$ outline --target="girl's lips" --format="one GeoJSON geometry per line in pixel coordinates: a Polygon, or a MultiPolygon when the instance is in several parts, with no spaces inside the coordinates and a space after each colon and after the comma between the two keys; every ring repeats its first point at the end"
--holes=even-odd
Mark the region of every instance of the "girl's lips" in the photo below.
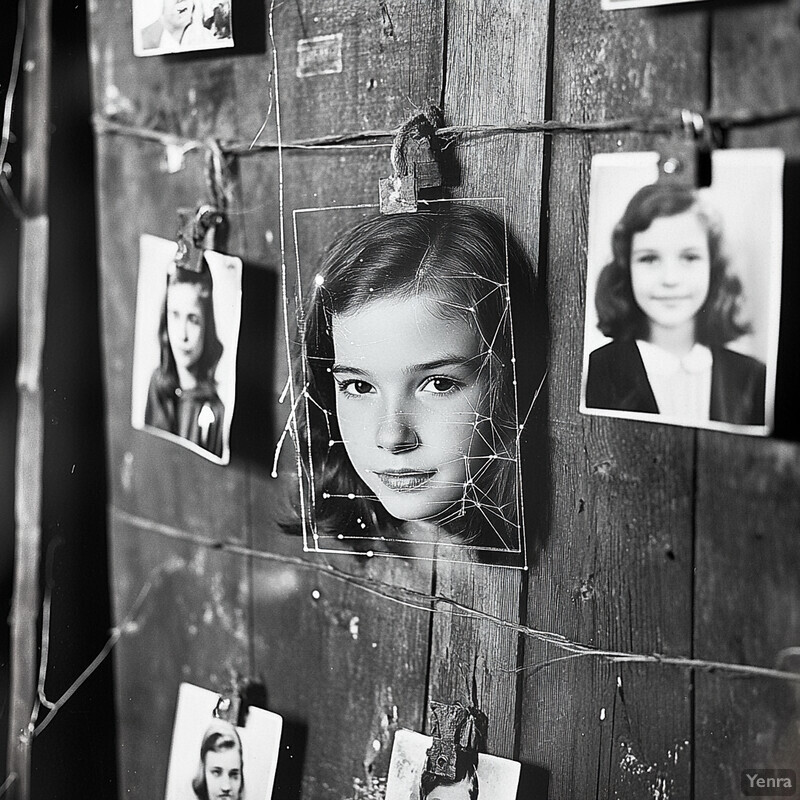
{"type": "Polygon", "coordinates": [[[429,471],[407,470],[398,470],[400,471],[373,472],[385,486],[393,491],[404,492],[412,492],[422,489],[431,479],[436,474],[436,470],[429,471]]]}

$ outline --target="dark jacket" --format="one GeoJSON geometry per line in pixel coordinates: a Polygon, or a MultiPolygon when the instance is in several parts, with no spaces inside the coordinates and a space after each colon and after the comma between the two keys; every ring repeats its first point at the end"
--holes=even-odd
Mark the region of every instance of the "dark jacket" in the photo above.
{"type": "MultiPolygon", "coordinates": [[[[171,433],[195,444],[221,458],[223,447],[223,428],[224,406],[213,387],[201,384],[194,389],[170,393],[163,388],[159,379],[160,370],[155,370],[150,382],[145,413],[145,424],[171,433]],[[212,422],[201,427],[199,423],[199,418],[204,406],[210,409],[212,422]]],[[[209,416],[208,410],[204,415],[209,416]]]]}
{"type": "MultiPolygon", "coordinates": [[[[586,393],[586,407],[658,414],[659,410],[647,377],[645,368],[635,340],[616,340],[590,353],[586,393]]],[[[710,420],[741,425],[763,425],[765,421],[765,387],[766,369],[764,364],[756,359],[721,347],[711,348],[713,360],[711,389],[710,420]]]]}

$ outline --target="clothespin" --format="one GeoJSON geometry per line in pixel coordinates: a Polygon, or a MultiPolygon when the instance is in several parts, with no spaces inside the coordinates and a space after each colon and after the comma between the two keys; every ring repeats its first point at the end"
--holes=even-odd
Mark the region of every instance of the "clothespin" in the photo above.
{"type": "Polygon", "coordinates": [[[444,704],[433,701],[431,705],[431,733],[433,737],[433,743],[426,753],[427,759],[425,771],[455,781],[457,763],[460,758],[467,757],[477,762],[477,753],[484,749],[488,723],[488,717],[478,709],[466,706],[461,703],[444,704]]]}
{"type": "Polygon", "coordinates": [[[435,131],[442,126],[442,115],[440,109],[431,106],[426,113],[416,114],[402,126],[395,137],[391,150],[392,176],[379,180],[380,211],[384,214],[391,214],[417,211],[418,190],[441,186],[443,182],[441,163],[441,143],[435,131]]]}
{"type": "Polygon", "coordinates": [[[218,229],[225,223],[225,215],[215,207],[209,204],[202,204],[195,210],[183,208],[178,210],[179,220],[179,227],[176,241],[177,251],[174,260],[175,265],[180,268],[196,272],[203,272],[203,249],[214,249],[218,229]]]}
{"type": "Polygon", "coordinates": [[[683,134],[681,139],[670,142],[660,150],[659,167],[659,181],[675,183],[692,188],[698,188],[711,185],[711,149],[712,139],[709,128],[702,114],[684,108],[681,113],[683,128],[683,134]]]}

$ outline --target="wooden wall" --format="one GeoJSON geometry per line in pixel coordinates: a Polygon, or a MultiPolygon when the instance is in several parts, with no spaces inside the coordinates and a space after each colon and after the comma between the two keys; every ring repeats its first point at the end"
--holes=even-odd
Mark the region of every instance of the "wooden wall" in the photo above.
{"type": "MultiPolygon", "coordinates": [[[[130,799],[162,796],[178,682],[185,680],[222,690],[234,672],[264,678],[271,707],[286,719],[276,798],[353,798],[357,783],[386,772],[391,716],[403,727],[425,729],[427,701],[476,698],[490,718],[489,751],[523,761],[523,798],[737,797],[741,769],[760,766],[798,767],[800,700],[795,685],[660,664],[616,664],[591,656],[556,662],[564,650],[490,621],[403,606],[283,557],[301,557],[300,541],[279,531],[276,522],[293,477],[290,453],[271,479],[272,454],[287,412],[276,400],[287,378],[280,300],[279,162],[275,150],[241,157],[232,164],[234,201],[228,250],[246,261],[238,395],[230,467],[218,467],[130,426],[131,364],[139,235],[175,236],[176,208],[195,205],[206,196],[201,153],[192,152],[175,175],[162,171],[163,145],[131,136],[102,134],[97,139],[102,302],[108,411],[111,545],[115,617],[120,621],[149,580],[152,586],[135,625],[128,628],[116,651],[121,793],[130,799]],[[278,558],[243,556],[185,541],[186,534],[237,543],[278,558]]],[[[594,153],[654,148],[663,140],[653,135],[505,135],[463,141],[457,148],[462,174],[457,196],[505,195],[513,229],[535,263],[546,309],[548,386],[534,417],[537,427],[523,467],[534,498],[528,523],[536,549],[528,573],[473,566],[331,556],[326,562],[355,576],[448,597],[485,613],[602,649],[774,666],[779,650],[800,643],[800,455],[797,444],[578,415],[590,161],[594,153]]],[[[776,108],[799,103],[800,2],[690,4],[663,9],[602,12],[596,0],[288,0],[274,6],[283,140],[397,126],[419,105],[442,103],[448,124],[497,124],[526,120],[593,121],[690,109],[776,108]],[[342,73],[297,78],[296,40],[340,31],[344,37],[342,73]]],[[[271,113],[261,141],[275,141],[273,66],[267,12],[257,1],[238,0],[249,27],[245,52],[133,58],[129,0],[102,0],[90,12],[95,111],[128,124],[187,137],[250,140],[271,113]]],[[[387,148],[284,152],[285,231],[290,254],[292,209],[375,201],[376,181],[389,170],[387,148]]],[[[730,145],[784,147],[791,159],[800,152],[800,125],[796,121],[731,133],[730,145]]],[[[315,234],[321,244],[330,233],[323,224],[315,234]]],[[[790,313],[785,330],[798,332],[790,313]]]]}

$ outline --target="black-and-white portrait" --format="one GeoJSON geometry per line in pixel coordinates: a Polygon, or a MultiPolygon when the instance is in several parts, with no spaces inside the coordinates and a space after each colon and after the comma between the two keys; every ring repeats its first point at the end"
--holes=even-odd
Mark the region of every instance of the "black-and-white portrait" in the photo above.
{"type": "Polygon", "coordinates": [[[134,55],[145,56],[233,47],[234,43],[231,22],[231,10],[232,0],[132,0],[134,55]]]}
{"type": "Polygon", "coordinates": [[[690,426],[765,435],[772,428],[780,301],[783,155],[779,150],[720,150],[713,153],[711,186],[699,189],[669,180],[658,180],[658,153],[601,154],[592,161],[584,355],[581,412],[690,426]]]}
{"type": "Polygon", "coordinates": [[[482,202],[429,203],[413,214],[380,215],[375,208],[323,209],[294,212],[299,262],[318,265],[313,271],[305,268],[304,335],[295,356],[296,368],[292,390],[297,416],[299,507],[308,550],[353,550],[423,557],[436,557],[469,560],[476,550],[515,554],[524,560],[520,485],[518,416],[510,286],[523,269],[508,241],[502,201],[482,202]],[[319,216],[336,214],[338,232],[319,254],[303,249],[320,224],[319,216]]]}
{"type": "Polygon", "coordinates": [[[282,730],[282,719],[278,714],[259,708],[248,708],[246,723],[242,728],[213,715],[220,697],[215,692],[182,682],[179,692],[170,753],[165,800],[270,800],[272,793],[282,730]]]}
{"type": "Polygon", "coordinates": [[[176,264],[177,244],[173,241],[146,235],[141,237],[136,314],[131,411],[132,426],[175,442],[216,463],[229,463],[229,434],[236,392],[236,357],[241,314],[242,263],[240,259],[206,250],[193,268],[176,264]]]}
{"type": "Polygon", "coordinates": [[[412,731],[401,729],[395,733],[389,770],[385,800],[516,800],[521,765],[515,761],[482,753],[457,759],[455,779],[448,779],[426,772],[427,752],[433,741],[431,737],[412,731]]]}

